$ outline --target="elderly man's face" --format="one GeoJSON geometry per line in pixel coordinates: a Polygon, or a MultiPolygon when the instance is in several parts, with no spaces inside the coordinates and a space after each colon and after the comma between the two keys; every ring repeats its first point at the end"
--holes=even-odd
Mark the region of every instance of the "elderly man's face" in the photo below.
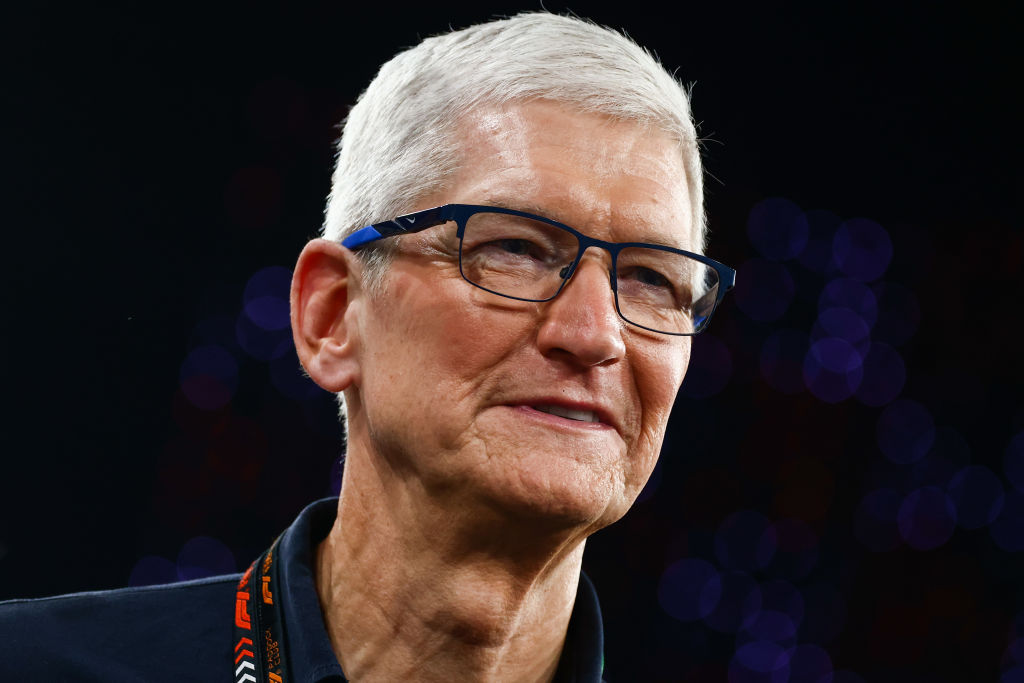
{"type": "MultiPolygon", "coordinates": [[[[371,448],[391,467],[437,496],[521,517],[544,518],[595,529],[617,520],[633,502],[655,465],[674,398],[689,362],[690,338],[653,334],[626,324],[617,314],[609,281],[610,258],[606,252],[590,249],[560,296],[547,304],[507,300],[474,287],[461,278],[453,223],[400,239],[397,255],[385,279],[385,293],[358,310],[360,369],[357,390],[371,448]],[[563,416],[569,409],[584,421],[563,416]]],[[[408,208],[412,210],[448,203],[489,204],[541,214],[605,241],[655,241],[689,250],[695,246],[684,166],[676,144],[661,133],[597,115],[580,114],[550,102],[535,102],[478,111],[465,117],[459,131],[463,160],[451,187],[408,208]]]]}

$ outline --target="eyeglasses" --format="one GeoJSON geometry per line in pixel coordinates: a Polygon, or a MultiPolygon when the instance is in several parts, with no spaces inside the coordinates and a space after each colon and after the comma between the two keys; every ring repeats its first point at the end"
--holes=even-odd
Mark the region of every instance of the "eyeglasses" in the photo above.
{"type": "Polygon", "coordinates": [[[653,332],[683,336],[694,335],[705,329],[720,300],[735,283],[735,270],[705,256],[667,246],[633,242],[610,242],[592,238],[570,227],[547,218],[510,209],[476,205],[450,204],[405,215],[357,230],[342,241],[342,245],[355,251],[383,238],[418,232],[448,222],[456,222],[459,241],[459,266],[463,278],[476,287],[507,298],[533,302],[551,301],[560,293],[574,273],[586,249],[595,246],[611,254],[610,282],[619,315],[628,323],[653,332]]]}

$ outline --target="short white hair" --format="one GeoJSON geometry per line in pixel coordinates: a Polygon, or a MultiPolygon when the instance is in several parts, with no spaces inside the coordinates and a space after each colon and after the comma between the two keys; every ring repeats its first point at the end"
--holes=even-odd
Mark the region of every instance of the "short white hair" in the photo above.
{"type": "MultiPolygon", "coordinates": [[[[347,116],[340,139],[322,235],[336,241],[366,225],[387,220],[410,211],[420,198],[445,188],[461,161],[455,133],[461,117],[477,108],[540,99],[554,101],[584,113],[599,113],[616,120],[636,122],[663,132],[678,143],[686,171],[696,252],[703,252],[706,229],[699,144],[686,89],[651,54],[622,33],[579,18],[533,11],[428,38],[385,63],[347,116]]],[[[366,263],[367,288],[377,290],[392,252],[387,243],[359,252],[366,263]]]]}

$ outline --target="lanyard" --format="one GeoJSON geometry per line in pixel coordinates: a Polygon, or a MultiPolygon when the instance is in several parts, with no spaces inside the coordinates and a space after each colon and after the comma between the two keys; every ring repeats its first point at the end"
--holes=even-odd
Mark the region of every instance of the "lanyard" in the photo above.
{"type": "Polygon", "coordinates": [[[236,644],[234,648],[235,661],[234,678],[235,683],[289,683],[290,679],[284,648],[282,610],[278,562],[274,558],[279,538],[258,558],[243,575],[238,586],[236,596],[234,630],[236,644]]]}

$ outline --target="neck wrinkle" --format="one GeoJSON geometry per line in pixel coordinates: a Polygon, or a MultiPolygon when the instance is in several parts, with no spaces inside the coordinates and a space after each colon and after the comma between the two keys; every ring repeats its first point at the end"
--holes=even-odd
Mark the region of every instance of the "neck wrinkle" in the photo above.
{"type": "Polygon", "coordinates": [[[579,578],[585,535],[561,529],[549,535],[546,542],[533,531],[529,545],[504,542],[518,533],[504,525],[502,517],[487,511],[462,521],[431,505],[417,505],[408,497],[397,496],[361,465],[362,458],[348,458],[337,519],[327,538],[317,548],[315,582],[331,643],[346,676],[359,681],[415,680],[550,681],[557,667],[574,603],[579,578]],[[517,551],[528,547],[529,555],[517,551]]]}

